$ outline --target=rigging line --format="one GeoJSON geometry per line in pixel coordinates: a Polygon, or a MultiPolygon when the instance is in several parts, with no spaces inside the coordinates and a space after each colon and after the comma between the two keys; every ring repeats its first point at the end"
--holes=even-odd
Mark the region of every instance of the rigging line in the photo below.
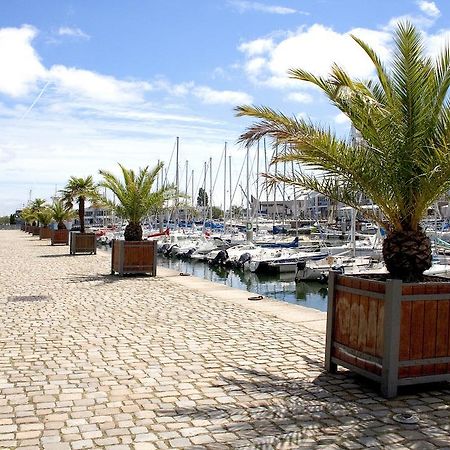
{"type": "Polygon", "coordinates": [[[213,186],[212,193],[214,193],[216,185],[218,178],[218,177],[221,167],[224,156],[224,152],[223,150],[219,164],[216,173],[216,174],[213,186]]]}
{"type": "Polygon", "coordinates": [[[176,146],[176,142],[175,140],[170,158],[169,163],[165,171],[165,175],[164,184],[167,185],[168,179],[168,174],[171,164],[175,150],[176,146]]]}
{"type": "Polygon", "coordinates": [[[233,202],[238,186],[239,188],[239,184],[241,177],[245,164],[246,160],[246,156],[244,156],[243,162],[241,168],[238,178],[236,182],[236,185],[234,191],[233,190],[232,200],[233,202]]]}
{"type": "Polygon", "coordinates": [[[204,167],[202,164],[202,168],[198,182],[197,181],[196,192],[198,193],[200,188],[200,184],[203,184],[204,172],[204,167]]]}
{"type": "Polygon", "coordinates": [[[22,121],[26,117],[36,104],[42,96],[46,89],[50,83],[50,81],[47,81],[35,99],[26,111],[19,120],[22,121]]]}

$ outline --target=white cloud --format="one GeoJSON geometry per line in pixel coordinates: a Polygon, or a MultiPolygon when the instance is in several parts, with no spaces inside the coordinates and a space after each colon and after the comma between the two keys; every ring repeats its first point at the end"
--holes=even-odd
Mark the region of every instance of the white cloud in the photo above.
{"type": "Polygon", "coordinates": [[[409,22],[413,24],[420,29],[427,29],[434,25],[436,17],[432,17],[424,15],[418,15],[407,14],[390,19],[387,25],[382,28],[386,31],[391,32],[397,27],[399,22],[409,22]]]}
{"type": "Polygon", "coordinates": [[[177,97],[181,97],[185,96],[191,91],[195,84],[192,82],[186,82],[182,83],[174,84],[167,80],[162,78],[160,78],[152,83],[155,89],[164,91],[168,93],[169,95],[177,97]]]}
{"type": "Polygon", "coordinates": [[[70,95],[76,96],[80,95],[103,102],[133,102],[142,100],[145,92],[151,90],[152,86],[146,82],[133,82],[118,80],[114,77],[98,74],[94,72],[75,68],[70,68],[60,65],[51,66],[49,73],[49,77],[58,89],[70,95]]]}
{"type": "Polygon", "coordinates": [[[389,54],[389,46],[392,36],[386,31],[381,31],[362,28],[357,28],[341,33],[320,24],[314,24],[308,28],[302,27],[277,42],[272,42],[272,46],[262,46],[259,39],[243,44],[238,48],[246,54],[247,60],[244,66],[249,78],[255,83],[273,87],[286,89],[302,85],[297,81],[290,79],[287,73],[289,69],[299,67],[315,74],[325,76],[329,73],[332,63],[336,62],[347,70],[353,76],[359,78],[366,78],[372,74],[373,66],[369,59],[349,35],[354,34],[366,41],[384,58],[389,54]],[[252,47],[261,49],[261,54],[256,58],[251,56],[247,49],[252,49],[252,47]]]}
{"type": "Polygon", "coordinates": [[[58,30],[57,34],[61,36],[68,36],[77,38],[86,39],[86,40],[90,39],[90,36],[84,32],[79,28],[69,27],[60,27],[58,30]]]}
{"type": "MultiPolygon", "coordinates": [[[[172,114],[164,109],[164,105],[138,104],[133,105],[116,103],[105,106],[85,97],[68,101],[67,97],[50,90],[44,102],[38,104],[24,120],[19,121],[23,111],[4,106],[0,108],[0,191],[0,215],[11,212],[27,201],[29,188],[33,190],[33,197],[40,196],[46,198],[53,194],[55,183],[60,189],[71,175],[82,176],[91,174],[97,177],[98,169],[115,169],[118,161],[129,167],[136,167],[155,164],[159,158],[168,163],[176,134],[181,137],[180,158],[189,159],[189,167],[196,170],[196,179],[200,180],[200,174],[204,160],[221,154],[224,140],[235,143],[239,130],[230,129],[229,124],[210,117],[195,115],[190,110],[182,114],[172,114]]],[[[169,173],[171,181],[174,168],[173,163],[169,173]]]]}
{"type": "Polygon", "coordinates": [[[201,86],[197,85],[192,81],[177,84],[173,84],[169,81],[165,79],[159,79],[152,83],[154,89],[167,92],[169,95],[177,97],[185,97],[191,95],[198,99],[205,104],[226,104],[235,105],[241,103],[251,103],[252,97],[246,93],[241,91],[227,90],[217,90],[207,86],[201,86]]]}
{"type": "Polygon", "coordinates": [[[238,49],[243,52],[250,56],[259,55],[267,52],[272,50],[274,46],[273,40],[269,38],[261,38],[251,41],[245,42],[240,45],[238,49]]]}
{"type": "Polygon", "coordinates": [[[297,13],[306,14],[308,13],[287,7],[274,5],[267,5],[259,2],[242,0],[230,0],[229,4],[237,9],[241,13],[249,11],[254,11],[273,14],[277,14],[284,15],[297,13]]]}
{"type": "Polygon", "coordinates": [[[300,103],[310,103],[314,100],[313,99],[312,95],[309,94],[304,92],[292,92],[286,96],[288,100],[300,103]]]}
{"type": "Polygon", "coordinates": [[[197,97],[203,102],[209,104],[229,104],[234,105],[251,103],[253,98],[246,93],[239,91],[222,90],[222,91],[212,89],[208,87],[204,86],[200,86],[195,88],[192,92],[197,97]]]}
{"type": "Polygon", "coordinates": [[[256,76],[262,71],[264,67],[267,63],[267,59],[260,57],[256,58],[253,58],[248,61],[245,65],[245,70],[249,75],[256,76]]]}
{"type": "Polygon", "coordinates": [[[26,95],[35,88],[37,81],[46,76],[46,71],[37,54],[31,45],[32,41],[37,34],[37,30],[33,27],[24,25],[20,28],[6,28],[0,29],[0,92],[14,97],[18,97],[26,95]]]}
{"type": "MultiPolygon", "coordinates": [[[[350,71],[353,76],[362,77],[370,76],[372,69],[372,65],[370,61],[349,35],[353,32],[360,36],[366,30],[360,29],[350,30],[350,32],[342,34],[322,25],[316,24],[297,34],[282,41],[271,53],[271,60],[269,64],[272,73],[280,75],[286,73],[291,67],[301,67],[316,74],[323,75],[328,74],[332,63],[335,62],[350,71]]],[[[369,30],[365,33],[378,37],[371,42],[377,51],[384,50],[379,43],[389,41],[390,37],[386,33],[369,30]]]]}
{"type": "Polygon", "coordinates": [[[83,176],[97,173],[98,168],[112,168],[119,161],[129,166],[143,166],[161,159],[168,161],[175,135],[182,137],[182,155],[189,159],[191,168],[196,168],[198,177],[205,158],[220,155],[224,141],[235,142],[241,129],[240,125],[223,120],[221,115],[225,109],[229,117],[231,113],[228,105],[251,102],[251,97],[244,92],[232,90],[218,90],[189,81],[176,84],[160,78],[149,81],[122,80],[111,76],[75,67],[57,64],[46,69],[32,45],[38,30],[32,27],[0,29],[0,129],[0,215],[9,213],[27,201],[29,189],[33,189],[33,196],[50,197],[56,183],[60,189],[71,175],[83,176]],[[217,105],[207,115],[198,114],[200,102],[217,105]],[[30,108],[47,81],[48,86],[41,98],[30,108]]]}
{"type": "Polygon", "coordinates": [[[431,17],[435,18],[439,17],[441,13],[436,4],[434,1],[420,0],[416,2],[422,12],[431,17]]]}
{"type": "Polygon", "coordinates": [[[426,42],[426,46],[428,51],[430,55],[435,56],[446,46],[448,47],[450,43],[450,30],[443,30],[436,34],[427,36],[426,42]]]}
{"type": "Polygon", "coordinates": [[[450,30],[446,29],[431,34],[428,30],[434,23],[440,12],[434,2],[423,0],[419,0],[417,4],[425,14],[413,15],[408,15],[392,18],[387,25],[378,29],[362,28],[354,28],[343,32],[339,32],[330,27],[317,23],[308,27],[304,26],[296,30],[268,37],[262,37],[242,43],[237,47],[244,55],[244,60],[241,65],[250,81],[256,85],[288,90],[308,87],[313,88],[311,84],[297,81],[289,78],[288,70],[292,68],[300,68],[321,76],[327,76],[330,72],[331,64],[336,63],[346,69],[353,78],[366,79],[374,75],[373,65],[365,53],[351,37],[353,33],[371,46],[384,61],[389,60],[392,43],[392,33],[399,21],[409,21],[415,24],[423,33],[425,45],[430,54],[436,54],[442,47],[450,42],[450,30]]]}

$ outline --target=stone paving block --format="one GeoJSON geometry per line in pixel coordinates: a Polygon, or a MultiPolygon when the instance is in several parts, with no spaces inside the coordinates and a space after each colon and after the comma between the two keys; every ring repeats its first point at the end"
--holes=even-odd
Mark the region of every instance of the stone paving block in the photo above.
{"type": "Polygon", "coordinates": [[[71,444],[72,448],[75,450],[83,449],[88,448],[93,448],[94,446],[94,444],[92,440],[90,439],[85,439],[81,440],[73,441],[71,444]]]}
{"type": "Polygon", "coordinates": [[[137,450],[154,450],[158,448],[154,445],[150,443],[135,443],[134,445],[134,449],[137,450]]]}

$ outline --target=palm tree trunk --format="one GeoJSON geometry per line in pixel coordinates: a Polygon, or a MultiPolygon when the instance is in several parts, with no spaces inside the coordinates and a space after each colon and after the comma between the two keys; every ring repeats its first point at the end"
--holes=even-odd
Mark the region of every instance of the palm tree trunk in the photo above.
{"type": "Polygon", "coordinates": [[[83,197],[79,197],[79,213],[80,227],[80,231],[81,233],[85,233],[84,217],[85,215],[85,201],[83,197]]]}
{"type": "Polygon", "coordinates": [[[397,279],[401,279],[405,282],[414,282],[423,280],[423,272],[430,268],[432,264],[431,242],[427,235],[420,229],[416,231],[389,231],[383,243],[383,256],[387,269],[392,277],[397,279]]]}
{"type": "Polygon", "coordinates": [[[125,229],[124,235],[125,241],[141,241],[142,239],[143,232],[141,224],[137,222],[129,222],[125,229]]]}

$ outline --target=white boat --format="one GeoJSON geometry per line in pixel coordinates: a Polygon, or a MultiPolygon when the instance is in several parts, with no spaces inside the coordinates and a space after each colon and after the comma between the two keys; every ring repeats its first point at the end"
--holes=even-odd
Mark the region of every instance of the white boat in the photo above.
{"type": "Polygon", "coordinates": [[[251,260],[248,265],[249,270],[255,273],[269,273],[292,272],[296,272],[297,262],[305,260],[319,260],[328,256],[328,252],[319,250],[307,252],[294,249],[280,249],[280,251],[274,254],[264,254],[251,260]]]}
{"type": "Polygon", "coordinates": [[[191,254],[190,258],[195,261],[204,261],[207,259],[207,255],[211,252],[219,249],[224,246],[224,242],[219,238],[210,239],[202,238],[202,240],[199,244],[195,251],[191,254]]]}
{"type": "Polygon", "coordinates": [[[344,274],[387,273],[386,269],[382,261],[369,257],[336,257],[329,255],[324,260],[316,261],[306,261],[298,263],[295,278],[296,281],[303,281],[314,280],[322,282],[327,282],[329,270],[337,270],[344,274]]]}

